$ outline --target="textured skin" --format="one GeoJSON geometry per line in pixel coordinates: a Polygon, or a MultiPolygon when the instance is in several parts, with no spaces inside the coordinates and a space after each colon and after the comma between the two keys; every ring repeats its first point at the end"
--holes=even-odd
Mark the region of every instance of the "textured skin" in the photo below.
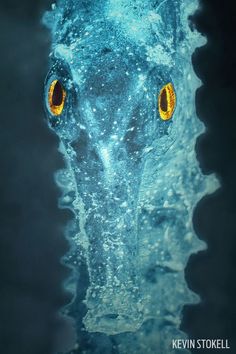
{"type": "MultiPolygon", "coordinates": [[[[76,220],[67,229],[68,236],[72,241],[72,251],[68,258],[69,263],[75,265],[75,279],[80,282],[70,311],[78,323],[80,353],[174,353],[170,345],[173,338],[184,338],[184,334],[178,330],[183,305],[198,300],[188,289],[184,279],[184,268],[190,254],[204,247],[193,233],[191,221],[192,210],[195,204],[208,189],[207,180],[201,176],[194,154],[195,138],[202,129],[194,114],[194,92],[197,85],[191,66],[191,53],[200,39],[188,29],[187,17],[194,9],[192,1],[104,0],[99,1],[61,0],[45,15],[44,22],[52,29],[52,44],[51,67],[45,85],[45,101],[50,83],[54,79],[60,79],[67,92],[66,105],[61,116],[55,118],[48,112],[49,123],[61,138],[61,148],[68,166],[66,170],[59,171],[56,178],[64,193],[60,206],[73,208],[76,220]],[[157,105],[158,94],[163,86],[170,82],[174,85],[177,96],[177,106],[171,121],[161,121],[157,105]],[[81,304],[85,298],[86,312],[81,304]]],[[[71,280],[72,287],[76,280],[71,280]]]]}

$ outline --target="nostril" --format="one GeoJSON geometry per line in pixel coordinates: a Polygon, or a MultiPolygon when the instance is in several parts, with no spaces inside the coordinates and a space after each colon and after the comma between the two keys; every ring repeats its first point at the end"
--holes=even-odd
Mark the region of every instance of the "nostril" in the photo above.
{"type": "Polygon", "coordinates": [[[103,54],[108,54],[112,52],[112,49],[105,47],[104,47],[101,52],[103,54]]]}

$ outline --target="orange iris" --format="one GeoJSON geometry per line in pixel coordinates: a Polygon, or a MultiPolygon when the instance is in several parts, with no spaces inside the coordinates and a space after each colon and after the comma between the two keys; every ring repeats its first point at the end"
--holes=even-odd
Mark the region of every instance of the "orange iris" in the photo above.
{"type": "Polygon", "coordinates": [[[64,107],[66,96],[66,92],[63,87],[59,80],[53,80],[51,84],[48,93],[48,102],[50,109],[51,113],[56,116],[60,115],[62,112],[64,107]]]}
{"type": "Polygon", "coordinates": [[[170,83],[169,83],[163,87],[160,92],[158,99],[158,104],[160,116],[162,120],[168,120],[172,118],[176,105],[176,96],[173,85],[170,83]]]}

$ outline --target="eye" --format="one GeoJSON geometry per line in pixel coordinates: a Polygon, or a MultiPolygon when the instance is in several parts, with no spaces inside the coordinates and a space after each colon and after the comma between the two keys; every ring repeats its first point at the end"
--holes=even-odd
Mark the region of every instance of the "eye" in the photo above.
{"type": "Polygon", "coordinates": [[[51,82],[48,93],[48,106],[51,113],[55,116],[57,116],[61,114],[63,110],[65,103],[66,96],[66,92],[61,83],[59,80],[55,80],[51,82]]]}
{"type": "Polygon", "coordinates": [[[158,103],[159,113],[162,120],[168,120],[172,118],[176,105],[176,96],[173,85],[170,83],[169,83],[163,87],[160,92],[158,99],[158,103]]]}

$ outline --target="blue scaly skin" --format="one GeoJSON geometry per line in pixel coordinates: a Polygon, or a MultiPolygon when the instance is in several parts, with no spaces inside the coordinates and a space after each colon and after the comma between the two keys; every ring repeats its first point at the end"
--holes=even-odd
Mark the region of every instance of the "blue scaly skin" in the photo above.
{"type": "Polygon", "coordinates": [[[197,297],[187,287],[184,277],[184,271],[189,255],[205,247],[193,233],[191,220],[192,210],[197,201],[208,191],[212,182],[201,175],[194,154],[195,138],[203,129],[194,112],[194,94],[198,83],[191,68],[191,53],[200,40],[188,27],[187,18],[195,9],[194,1],[168,0],[164,1],[144,0],[59,0],[45,16],[44,21],[51,30],[52,38],[51,68],[45,83],[45,100],[49,123],[61,139],[60,150],[64,153],[67,169],[58,172],[56,179],[63,191],[61,206],[72,208],[76,219],[68,227],[67,233],[72,242],[72,250],[66,261],[75,267],[75,275],[71,282],[75,296],[70,312],[77,320],[79,353],[167,354],[176,352],[171,347],[171,339],[186,337],[179,329],[183,304],[197,302],[197,297]],[[161,89],[170,82],[174,88],[177,100],[173,115],[167,120],[162,120],[158,101],[161,89]],[[60,83],[54,104],[50,103],[49,91],[57,79],[60,83]]]}

